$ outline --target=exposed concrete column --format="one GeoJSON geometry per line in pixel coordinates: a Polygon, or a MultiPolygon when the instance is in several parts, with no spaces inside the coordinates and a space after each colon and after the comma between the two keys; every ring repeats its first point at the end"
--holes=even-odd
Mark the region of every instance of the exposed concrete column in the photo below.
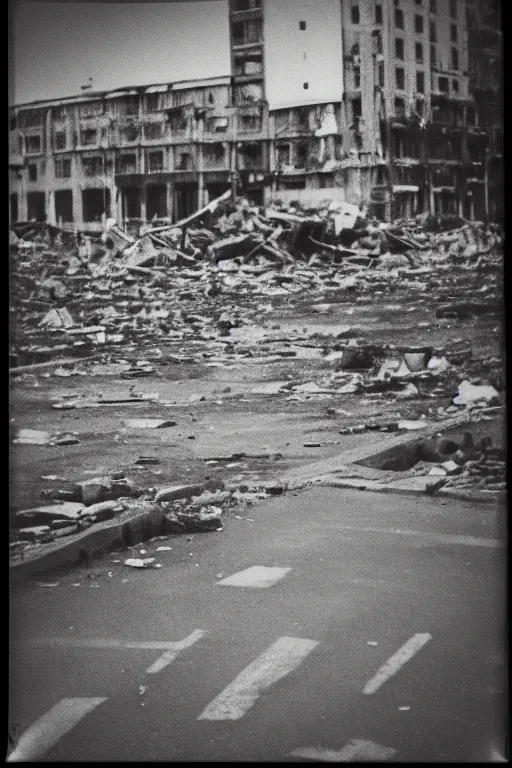
{"type": "Polygon", "coordinates": [[[56,217],[55,200],[55,191],[51,189],[47,191],[46,199],[47,215],[47,222],[52,225],[56,225],[57,223],[56,217]]]}
{"type": "Polygon", "coordinates": [[[27,190],[25,173],[22,173],[22,176],[18,190],[18,215],[20,221],[28,221],[28,213],[27,190]]]}
{"type": "Polygon", "coordinates": [[[166,182],[166,199],[167,215],[173,222],[174,201],[173,190],[173,186],[171,182],[166,182]]]}
{"type": "Polygon", "coordinates": [[[196,145],[196,165],[198,173],[198,209],[202,208],[205,204],[204,199],[204,174],[203,165],[204,161],[203,156],[203,146],[201,142],[196,145]]]}
{"type": "Polygon", "coordinates": [[[433,190],[432,171],[430,168],[428,173],[429,185],[429,211],[431,214],[435,214],[435,199],[433,190]]]}
{"type": "Polygon", "coordinates": [[[141,218],[143,222],[146,222],[147,218],[146,207],[146,186],[145,183],[142,187],[141,192],[140,204],[141,212],[141,218]]]}
{"type": "Polygon", "coordinates": [[[118,221],[119,221],[119,211],[120,207],[119,190],[116,184],[114,179],[112,179],[110,192],[111,196],[110,205],[110,216],[118,221]]]}

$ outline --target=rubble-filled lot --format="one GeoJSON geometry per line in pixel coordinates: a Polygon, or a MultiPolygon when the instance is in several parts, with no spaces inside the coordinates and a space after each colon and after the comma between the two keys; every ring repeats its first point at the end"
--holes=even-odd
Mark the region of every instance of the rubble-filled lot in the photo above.
{"type": "MultiPolygon", "coordinates": [[[[504,411],[505,391],[502,333],[502,236],[497,230],[459,221],[434,222],[430,217],[389,226],[365,220],[350,206],[332,203],[314,211],[297,208],[256,209],[243,202],[234,207],[224,196],[199,217],[173,227],[147,227],[135,239],[110,221],[102,238],[81,237],[39,225],[19,225],[10,237],[11,345],[11,553],[16,556],[136,507],[164,505],[168,533],[222,529],[221,516],[285,489],[279,480],[285,471],[372,441],[378,432],[412,432],[464,412],[474,420],[492,419],[504,411]],[[197,483],[197,493],[189,499],[161,499],[162,488],[197,483]]],[[[424,456],[413,472],[443,477],[445,485],[505,490],[505,448],[483,440],[424,456]]]]}

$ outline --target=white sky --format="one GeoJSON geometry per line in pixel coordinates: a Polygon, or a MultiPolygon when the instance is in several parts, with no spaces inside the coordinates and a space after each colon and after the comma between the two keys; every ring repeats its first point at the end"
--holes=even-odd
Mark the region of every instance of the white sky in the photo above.
{"type": "Polygon", "coordinates": [[[9,98],[11,104],[75,95],[81,92],[80,88],[92,76],[94,90],[108,90],[129,85],[137,85],[230,75],[228,9],[228,0],[209,0],[181,2],[76,2],[72,1],[48,2],[41,0],[12,0],[10,11],[10,37],[9,98]]]}

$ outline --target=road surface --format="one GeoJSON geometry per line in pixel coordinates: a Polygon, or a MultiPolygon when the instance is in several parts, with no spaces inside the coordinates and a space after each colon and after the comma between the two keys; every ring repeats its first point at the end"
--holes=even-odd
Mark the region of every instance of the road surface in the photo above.
{"type": "Polygon", "coordinates": [[[500,761],[505,755],[505,559],[503,510],[461,502],[320,488],[274,499],[228,520],[224,531],[150,542],[134,549],[156,557],[161,569],[136,570],[123,565],[126,553],[112,555],[86,569],[76,569],[13,589],[10,606],[10,760],[65,761],[341,761],[443,762],[500,761]]]}

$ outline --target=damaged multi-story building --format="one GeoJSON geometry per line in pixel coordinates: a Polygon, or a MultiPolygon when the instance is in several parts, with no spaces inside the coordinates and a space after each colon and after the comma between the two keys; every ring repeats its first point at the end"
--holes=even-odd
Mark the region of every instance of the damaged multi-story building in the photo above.
{"type": "Polygon", "coordinates": [[[84,91],[78,96],[18,105],[10,109],[10,220],[35,220],[87,229],[99,228],[107,215],[126,223],[152,220],[177,221],[231,188],[259,205],[276,198],[311,200],[332,197],[365,206],[382,220],[424,212],[459,214],[470,219],[499,218],[502,210],[501,39],[498,0],[285,0],[229,0],[231,71],[223,77],[122,88],[115,91],[84,91]]]}

